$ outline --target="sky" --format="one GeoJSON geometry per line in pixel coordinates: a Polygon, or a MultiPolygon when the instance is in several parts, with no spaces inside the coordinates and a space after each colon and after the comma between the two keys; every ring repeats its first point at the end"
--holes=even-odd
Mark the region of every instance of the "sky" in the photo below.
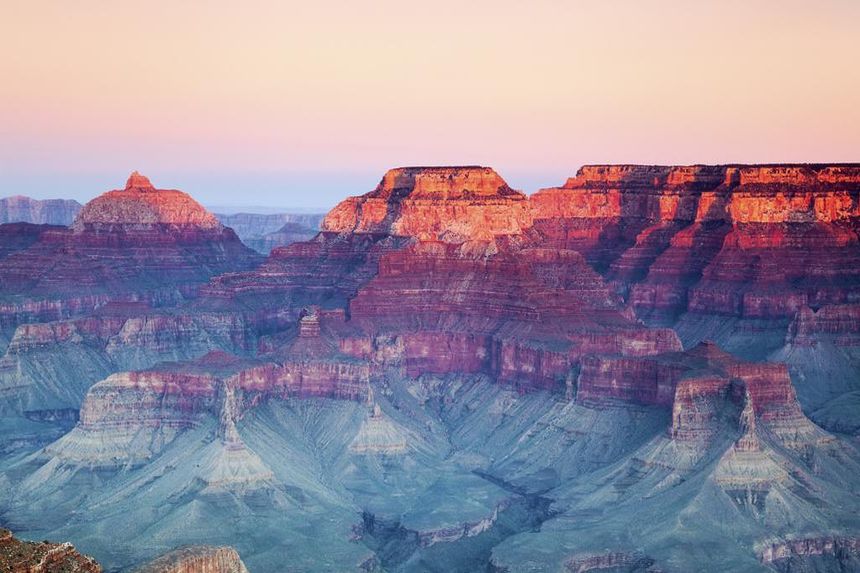
{"type": "Polygon", "coordinates": [[[327,209],[343,197],[371,191],[387,168],[406,165],[480,164],[492,166],[514,187],[528,192],[561,183],[587,163],[843,162],[860,160],[860,2],[853,0],[723,0],[467,1],[208,1],[0,0],[0,196],[18,194],[86,200],[108,189],[122,186],[130,170],[140,170],[159,187],[184,189],[207,205],[327,209]]]}

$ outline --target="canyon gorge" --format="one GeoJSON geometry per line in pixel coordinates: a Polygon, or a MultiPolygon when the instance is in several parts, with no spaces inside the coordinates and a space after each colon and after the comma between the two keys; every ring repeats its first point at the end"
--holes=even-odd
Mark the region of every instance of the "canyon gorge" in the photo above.
{"type": "Polygon", "coordinates": [[[135,171],[123,187],[100,195],[82,207],[12,198],[1,205],[0,249],[0,524],[0,549],[38,563],[48,553],[77,571],[136,571],[148,573],[260,573],[290,571],[563,571],[857,571],[860,563],[860,164],[769,164],[765,165],[588,165],[558,186],[523,194],[488,166],[407,167],[388,170],[375,190],[343,200],[326,215],[214,215],[183,191],[160,189],[135,171]]]}

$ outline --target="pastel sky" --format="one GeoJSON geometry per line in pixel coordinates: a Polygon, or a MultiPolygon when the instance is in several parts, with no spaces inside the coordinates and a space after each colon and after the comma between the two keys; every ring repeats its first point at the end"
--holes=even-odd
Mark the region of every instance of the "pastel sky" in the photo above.
{"type": "Polygon", "coordinates": [[[853,0],[723,0],[467,1],[208,1],[0,0],[0,194],[86,199],[122,184],[130,170],[141,170],[159,186],[184,188],[206,204],[328,208],[344,196],[369,191],[388,167],[417,164],[483,164],[495,167],[513,186],[528,191],[560,183],[584,163],[690,163],[860,160],[860,2],[853,0]]]}

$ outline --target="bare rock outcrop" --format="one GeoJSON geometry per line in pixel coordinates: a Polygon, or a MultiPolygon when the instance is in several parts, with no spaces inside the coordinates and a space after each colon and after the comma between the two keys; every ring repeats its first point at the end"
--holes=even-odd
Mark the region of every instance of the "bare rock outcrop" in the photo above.
{"type": "Polygon", "coordinates": [[[215,216],[209,212],[187,194],[177,190],[156,189],[148,178],[135,171],[129,177],[124,189],[109,191],[87,203],[76,218],[72,226],[77,231],[88,229],[104,229],[116,225],[126,229],[144,228],[154,225],[188,226],[202,230],[222,228],[215,216]]]}
{"type": "Polygon", "coordinates": [[[249,573],[235,549],[231,547],[189,546],[180,548],[161,556],[141,567],[135,569],[133,573],[249,573]]]}
{"type": "MultiPolygon", "coordinates": [[[[54,320],[91,311],[109,301],[148,301],[157,305],[172,304],[195,294],[197,286],[218,273],[250,269],[260,261],[260,256],[242,244],[232,230],[223,227],[214,216],[188,195],[180,191],[155,189],[147,178],[135,172],[129,178],[125,189],[109,191],[86,204],[70,229],[48,228],[39,233],[36,240],[0,259],[0,324],[5,325],[31,321],[54,320]]],[[[20,233],[27,234],[29,230],[21,227],[20,233]]]]}
{"type": "Polygon", "coordinates": [[[840,304],[857,297],[858,220],[860,213],[860,165],[830,165],[640,166],[585,166],[562,187],[542,190],[531,197],[535,226],[545,241],[581,251],[599,271],[624,284],[639,314],[675,314],[686,311],[757,318],[792,317],[803,305],[840,304]]]}
{"type": "Polygon", "coordinates": [[[71,543],[52,543],[47,541],[35,542],[21,541],[14,537],[9,530],[0,528],[0,570],[11,573],[102,573],[102,567],[90,557],[80,554],[71,543]]]}
{"type": "Polygon", "coordinates": [[[525,195],[510,188],[496,172],[487,167],[467,166],[463,167],[410,167],[393,169],[387,172],[375,190],[360,197],[351,197],[338,205],[323,219],[322,230],[332,232],[381,233],[393,235],[461,242],[465,240],[489,240],[498,235],[520,234],[532,225],[528,199],[525,195]]]}

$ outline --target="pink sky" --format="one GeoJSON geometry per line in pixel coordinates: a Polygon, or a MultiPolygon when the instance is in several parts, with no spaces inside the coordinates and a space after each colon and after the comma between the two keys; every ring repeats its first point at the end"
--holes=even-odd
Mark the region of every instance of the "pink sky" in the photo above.
{"type": "Polygon", "coordinates": [[[182,187],[208,203],[330,206],[340,197],[370,190],[388,166],[477,163],[493,166],[515,186],[531,192],[536,186],[560,183],[583,163],[660,162],[860,161],[860,3],[852,0],[793,1],[636,1],[356,2],[30,1],[4,0],[0,36],[0,195],[72,196],[84,199],[121,184],[130,170],[139,168],[161,186],[182,187]]]}

